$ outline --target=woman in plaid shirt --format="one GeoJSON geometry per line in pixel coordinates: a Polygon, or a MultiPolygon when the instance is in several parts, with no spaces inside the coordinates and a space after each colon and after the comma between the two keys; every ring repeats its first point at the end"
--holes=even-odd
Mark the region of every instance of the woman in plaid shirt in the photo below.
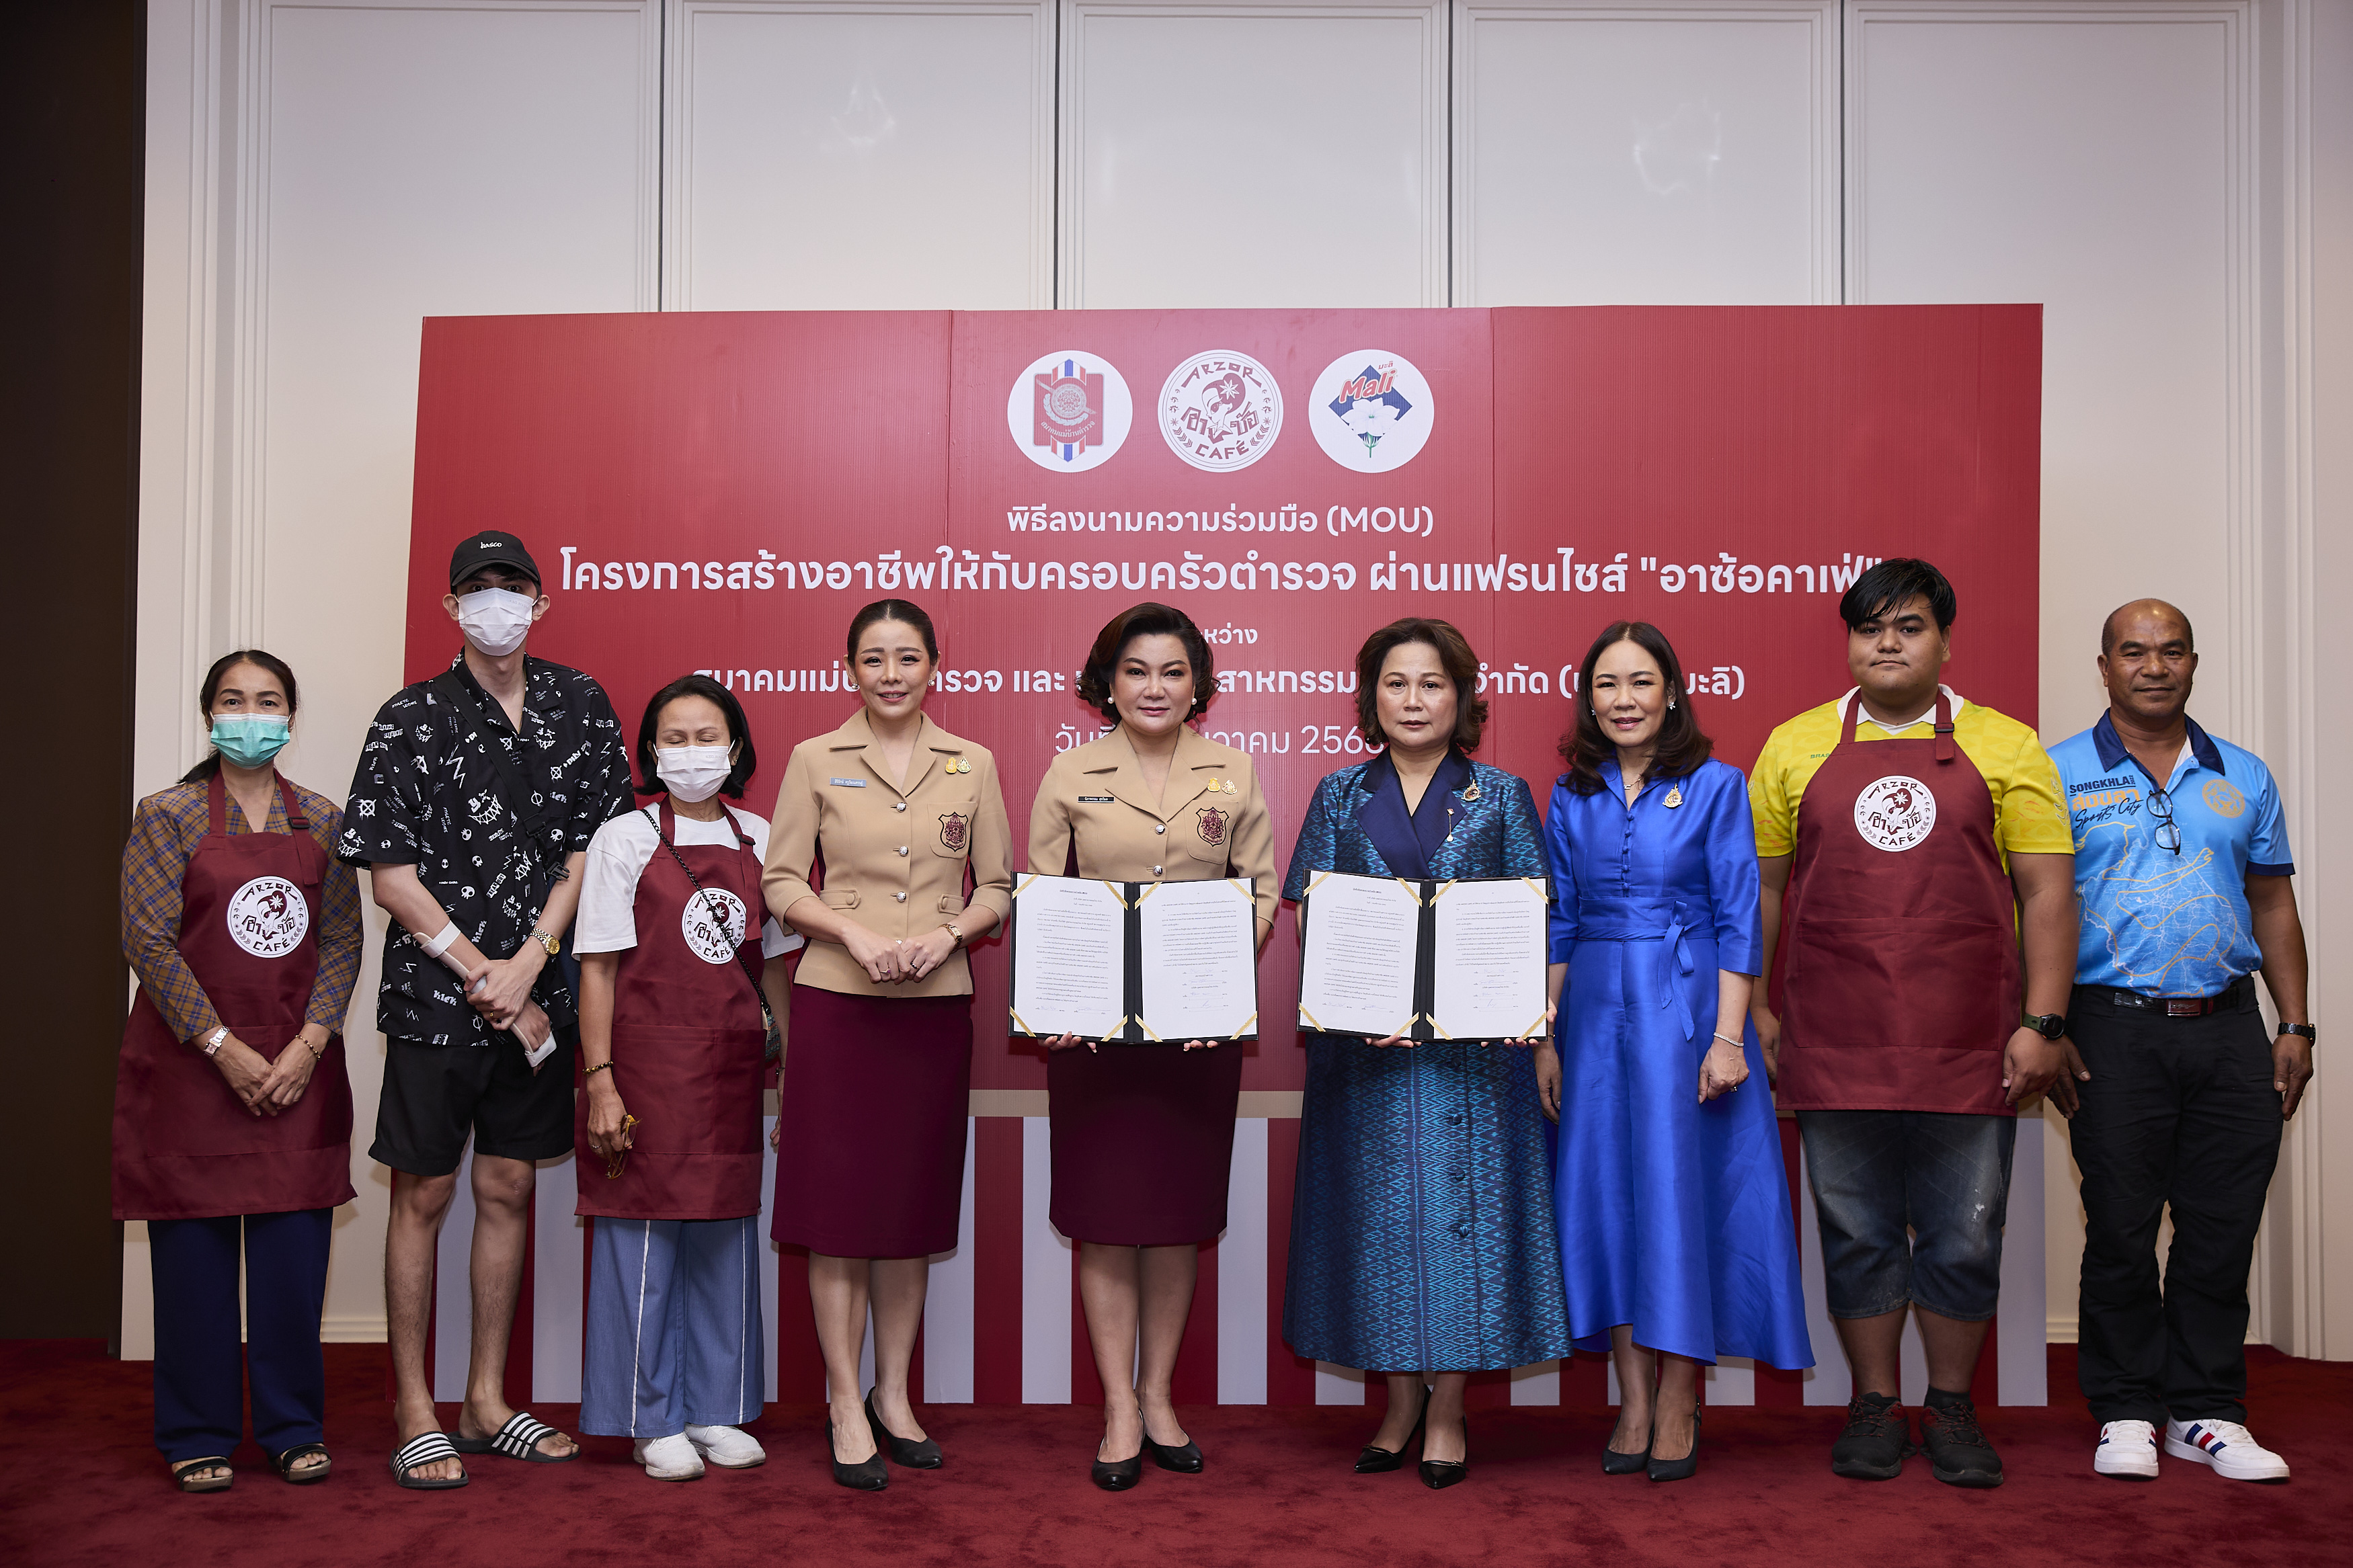
{"type": "Polygon", "coordinates": [[[339,1033],[360,963],[362,931],[354,872],[332,858],[342,812],[329,800],[280,777],[273,758],[290,738],[297,683],[284,662],[257,649],[227,654],[208,671],[199,700],[216,750],[178,784],[140,801],[121,865],[122,944],[141,986],[124,1032],[114,1116],[113,1215],[147,1222],[155,1289],[155,1437],[182,1491],[219,1491],[233,1481],[227,1458],[243,1436],[242,1382],[249,1380],[256,1436],[284,1479],[302,1485],[327,1479],[320,1323],[333,1208],[354,1196],[349,1175],[352,1103],[339,1033]],[[243,1252],[249,1340],[240,1364],[239,1250],[243,1252]]]}

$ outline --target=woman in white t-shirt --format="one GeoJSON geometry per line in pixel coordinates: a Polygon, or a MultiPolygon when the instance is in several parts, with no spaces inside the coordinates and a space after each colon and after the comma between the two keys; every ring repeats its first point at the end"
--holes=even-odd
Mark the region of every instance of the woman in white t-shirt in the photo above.
{"type": "Polygon", "coordinates": [[[790,984],[782,955],[804,944],[767,916],[760,887],[769,824],[717,798],[740,795],[757,762],[744,715],[733,695],[699,674],[671,682],[649,701],[636,742],[640,793],[661,798],[606,823],[591,841],[574,931],[582,970],[579,1058],[584,1091],[576,1099],[580,1215],[594,1215],[581,1418],[584,1432],[635,1437],[635,1458],[654,1479],[693,1479],[710,1464],[735,1469],[763,1463],[765,1451],[741,1426],[761,1412],[763,1371],[758,1220],[763,1161],[761,1104],[771,1038],[780,1050],[790,984]]]}

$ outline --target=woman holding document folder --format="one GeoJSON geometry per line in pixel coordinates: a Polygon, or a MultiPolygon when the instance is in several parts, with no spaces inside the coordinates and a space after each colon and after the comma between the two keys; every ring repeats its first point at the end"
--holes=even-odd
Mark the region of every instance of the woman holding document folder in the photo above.
{"type": "Polygon", "coordinates": [[[1557,891],[1550,956],[1560,1011],[1557,1059],[1546,1048],[1546,1110],[1559,1121],[1556,1178],[1568,1326],[1579,1348],[1613,1351],[1621,1394],[1619,1424],[1604,1452],[1604,1472],[1684,1479],[1696,1470],[1698,1368],[1726,1354],[1792,1369],[1812,1365],[1778,1133],[1748,1012],[1753,973],[1761,966],[1759,879],[1746,788],[1740,771],[1711,757],[1672,648],[1654,626],[1621,621],[1605,630],[1582,662],[1573,727],[1559,749],[1570,767],[1554,791],[1545,835],[1557,891]]]}
{"type": "MultiPolygon", "coordinates": [[[[1080,1291],[1105,1401],[1105,1433],[1090,1474],[1106,1490],[1124,1490],[1140,1482],[1145,1452],[1163,1469],[1198,1473],[1204,1462],[1172,1406],[1171,1382],[1194,1292],[1199,1242],[1222,1231],[1244,1047],[1208,1040],[1094,1047],[1068,1036],[1050,1041],[1051,1224],[1080,1245],[1080,1291]]],[[[1278,905],[1269,814],[1250,758],[1189,728],[1217,690],[1208,643],[1183,611],[1145,602],[1112,619],[1092,645],[1078,689],[1117,730],[1056,757],[1041,783],[1031,815],[1027,863],[1029,872],[1146,884],[1252,878],[1258,944],[1263,945],[1278,905]]]]}
{"type": "MultiPolygon", "coordinates": [[[[1419,1477],[1436,1489],[1467,1476],[1466,1388],[1469,1372],[1530,1364],[1567,1355],[1568,1345],[1535,1064],[1525,1041],[1363,1037],[1311,1030],[1284,1307],[1284,1339],[1300,1355],[1388,1373],[1388,1413],[1354,1467],[1361,1474],[1398,1469],[1416,1432],[1421,1433],[1419,1477]]],[[[1458,630],[1443,621],[1409,617],[1374,633],[1357,656],[1359,730],[1384,752],[1325,777],[1315,790],[1291,862],[1283,897],[1309,899],[1323,874],[1430,880],[1547,877],[1540,826],[1526,784],[1465,756],[1480,741],[1487,704],[1475,696],[1478,660],[1458,630]]],[[[1539,1034],[1550,1019],[1530,1006],[1529,1029],[1539,1034]]]]}

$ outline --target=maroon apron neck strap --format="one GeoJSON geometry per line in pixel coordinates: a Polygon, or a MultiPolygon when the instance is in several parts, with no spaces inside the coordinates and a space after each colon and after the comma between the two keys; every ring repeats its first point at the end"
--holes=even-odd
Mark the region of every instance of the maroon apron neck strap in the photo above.
{"type": "Polygon", "coordinates": [[[1859,686],[1845,705],[1845,711],[1842,719],[1839,745],[1853,743],[1856,738],[1857,723],[1862,701],[1859,686]]]}
{"type": "Polygon", "coordinates": [[[209,834],[216,837],[222,836],[227,833],[225,784],[217,764],[208,780],[207,794],[209,822],[209,834]]]}
{"type": "Polygon", "coordinates": [[[277,779],[279,792],[286,815],[290,833],[308,832],[309,824],[290,784],[280,774],[277,779]]]}
{"type": "Polygon", "coordinates": [[[1956,759],[1957,750],[1954,735],[1954,721],[1949,700],[1940,685],[1934,712],[1935,758],[1940,763],[1950,763],[1956,759]]]}

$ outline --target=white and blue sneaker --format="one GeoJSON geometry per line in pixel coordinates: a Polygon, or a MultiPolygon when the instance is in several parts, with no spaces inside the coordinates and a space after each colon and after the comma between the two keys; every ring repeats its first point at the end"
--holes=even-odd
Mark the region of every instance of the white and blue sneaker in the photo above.
{"type": "Polygon", "coordinates": [[[2225,1479],[2252,1481],[2285,1481],[2291,1474],[2287,1463],[2279,1456],[2260,1447],[2243,1425],[2228,1421],[2201,1420],[2186,1423],[2168,1420],[2164,1447],[2170,1456],[2206,1463],[2225,1479]]]}
{"type": "Polygon", "coordinates": [[[2097,1474],[2136,1480],[2153,1480],[2159,1472],[2156,1431],[2151,1422],[2137,1420],[2120,1420],[2104,1423],[2094,1458],[2094,1469],[2097,1474]]]}

